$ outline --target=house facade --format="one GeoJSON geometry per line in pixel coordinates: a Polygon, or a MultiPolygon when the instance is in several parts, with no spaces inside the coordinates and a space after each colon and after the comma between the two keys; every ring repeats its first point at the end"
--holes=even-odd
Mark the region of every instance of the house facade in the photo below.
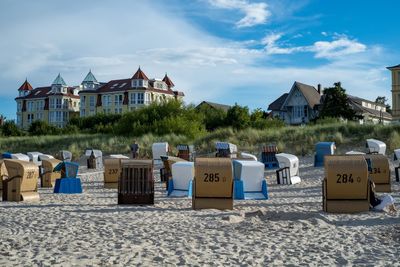
{"type": "Polygon", "coordinates": [[[310,122],[310,121],[318,116],[318,112],[321,98],[320,89],[319,90],[312,86],[295,81],[289,93],[285,93],[269,105],[268,110],[270,110],[273,117],[277,117],[283,120],[286,124],[293,125],[298,125],[310,122]]]}
{"type": "Polygon", "coordinates": [[[348,99],[349,103],[352,108],[360,118],[359,121],[360,124],[369,123],[377,124],[379,123],[386,124],[390,124],[392,121],[392,114],[388,113],[384,104],[381,104],[354,96],[348,95],[348,99]]]}
{"type": "Polygon", "coordinates": [[[392,111],[393,121],[395,121],[399,122],[400,120],[400,64],[395,66],[389,67],[386,68],[391,71],[392,89],[391,87],[392,97],[392,111]]]}
{"type": "MultiPolygon", "coordinates": [[[[312,86],[297,82],[295,82],[289,92],[282,95],[268,106],[268,108],[271,112],[271,116],[279,118],[289,125],[298,125],[307,123],[318,117],[323,99],[321,92],[321,85],[316,86],[318,89],[312,86]]],[[[372,101],[349,95],[348,96],[348,102],[351,108],[355,111],[357,116],[360,117],[359,122],[360,124],[369,123],[380,123],[387,124],[392,121],[392,115],[386,111],[386,106],[372,101]]]]}
{"type": "Polygon", "coordinates": [[[68,86],[60,74],[58,75],[50,86],[33,88],[27,80],[22,84],[18,90],[19,97],[15,98],[17,105],[17,125],[21,128],[28,129],[32,122],[39,120],[44,121],[58,127],[64,127],[68,122],[71,117],[79,115],[79,91],[83,88],[80,86],[68,86]]]}
{"type": "MultiPolygon", "coordinates": [[[[91,88],[86,88],[79,92],[80,102],[80,116],[85,117],[94,115],[98,113],[115,114],[120,114],[128,111],[132,111],[139,108],[150,104],[154,102],[159,102],[171,99],[182,99],[185,95],[181,92],[174,90],[174,84],[166,73],[163,79],[149,79],[145,73],[139,68],[131,78],[108,81],[110,82],[98,86],[94,86],[91,88]]],[[[93,85],[98,82],[93,77],[90,81],[93,85]]]]}

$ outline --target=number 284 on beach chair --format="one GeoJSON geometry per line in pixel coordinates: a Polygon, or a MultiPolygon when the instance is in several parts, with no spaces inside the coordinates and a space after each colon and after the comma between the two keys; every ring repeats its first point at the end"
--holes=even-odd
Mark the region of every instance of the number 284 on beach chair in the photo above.
{"type": "Polygon", "coordinates": [[[351,213],[368,211],[370,206],[370,184],[368,180],[368,166],[367,161],[362,155],[354,155],[350,156],[325,156],[325,177],[323,181],[323,210],[327,212],[340,213],[351,213]]]}

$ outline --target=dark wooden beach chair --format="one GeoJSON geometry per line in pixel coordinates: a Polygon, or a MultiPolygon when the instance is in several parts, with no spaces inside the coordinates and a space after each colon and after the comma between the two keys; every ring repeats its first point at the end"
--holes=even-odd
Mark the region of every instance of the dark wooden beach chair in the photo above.
{"type": "Polygon", "coordinates": [[[122,172],[119,180],[118,187],[118,204],[154,204],[154,185],[153,166],[153,162],[150,160],[124,160],[122,163],[122,172]]]}

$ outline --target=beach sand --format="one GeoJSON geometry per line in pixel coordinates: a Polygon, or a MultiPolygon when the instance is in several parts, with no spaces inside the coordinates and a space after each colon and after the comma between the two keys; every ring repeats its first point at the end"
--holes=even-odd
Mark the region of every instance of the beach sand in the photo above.
{"type": "MultiPolygon", "coordinates": [[[[0,266],[89,266],[93,265],[112,266],[150,265],[155,266],[184,265],[210,265],[214,266],[239,265],[264,266],[299,265],[309,266],[336,265],[400,265],[400,214],[390,215],[384,212],[369,212],[357,214],[329,214],[322,211],[322,199],[321,180],[323,176],[323,168],[313,168],[311,157],[300,158],[300,174],[302,182],[296,185],[277,185],[274,171],[267,171],[270,199],[266,201],[235,201],[233,211],[206,210],[192,211],[190,199],[176,198],[167,198],[163,186],[156,182],[155,206],[131,206],[117,205],[117,190],[104,189],[102,179],[89,180],[83,179],[84,194],[75,195],[52,194],[52,189],[39,188],[41,200],[37,203],[26,203],[0,202],[0,266]]],[[[392,171],[392,195],[400,207],[400,185],[396,183],[392,171]]]]}

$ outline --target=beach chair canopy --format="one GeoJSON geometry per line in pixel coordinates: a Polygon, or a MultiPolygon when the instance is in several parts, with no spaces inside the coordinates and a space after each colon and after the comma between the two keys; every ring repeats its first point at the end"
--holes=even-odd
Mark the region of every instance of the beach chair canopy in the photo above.
{"type": "Polygon", "coordinates": [[[121,154],[111,154],[109,157],[113,159],[129,159],[129,157],[121,154]]]}
{"type": "Polygon", "coordinates": [[[69,151],[65,150],[61,150],[59,153],[59,156],[61,160],[66,161],[71,161],[72,159],[72,153],[69,151]]]}
{"type": "Polygon", "coordinates": [[[365,155],[365,153],[364,152],[356,151],[349,151],[344,154],[349,155],[365,155]]]}
{"type": "Polygon", "coordinates": [[[39,160],[42,161],[48,159],[53,159],[55,158],[51,155],[47,154],[42,154],[38,156],[39,160]]]}
{"type": "Polygon", "coordinates": [[[367,150],[368,148],[368,153],[375,153],[385,155],[386,149],[386,144],[383,142],[379,140],[373,139],[367,139],[366,144],[367,150]]]}
{"type": "Polygon", "coordinates": [[[61,162],[55,167],[53,171],[60,171],[62,174],[62,178],[76,178],[77,176],[78,171],[79,167],[79,164],[72,162],[68,162],[62,161],[64,162],[61,162]]]}
{"type": "Polygon", "coordinates": [[[285,167],[289,168],[291,177],[292,176],[298,176],[299,170],[299,160],[297,156],[291,154],[283,153],[277,153],[276,156],[279,166],[279,168],[285,168],[285,167]]]}
{"type": "Polygon", "coordinates": [[[102,152],[101,150],[91,149],[87,149],[85,152],[85,156],[90,157],[92,155],[96,158],[102,157],[102,152]]]}
{"type": "Polygon", "coordinates": [[[173,164],[172,165],[172,172],[173,186],[175,190],[188,190],[190,182],[191,181],[193,180],[194,176],[194,163],[192,162],[181,161],[173,164]]]}
{"type": "Polygon", "coordinates": [[[159,143],[153,143],[152,147],[152,151],[153,159],[156,160],[161,160],[161,156],[168,156],[169,146],[167,142],[161,142],[159,143]]]}
{"type": "Polygon", "coordinates": [[[252,160],[257,161],[257,157],[254,155],[249,153],[241,152],[240,154],[240,158],[244,159],[248,159],[252,160]]]}
{"type": "Polygon", "coordinates": [[[11,159],[14,159],[23,161],[27,161],[29,162],[30,160],[28,155],[20,153],[15,153],[11,154],[11,159]]]}
{"type": "Polygon", "coordinates": [[[10,159],[6,159],[4,162],[7,169],[8,175],[8,179],[5,180],[6,186],[7,187],[2,189],[7,191],[5,195],[3,192],[3,198],[6,194],[6,200],[12,201],[31,200],[38,200],[39,196],[37,192],[37,187],[39,175],[39,170],[36,164],[30,162],[19,160],[10,159]]]}
{"type": "Polygon", "coordinates": [[[225,150],[229,150],[230,153],[237,153],[237,146],[231,143],[225,142],[216,142],[215,144],[215,148],[218,150],[222,149],[225,150]]]}
{"type": "Polygon", "coordinates": [[[260,192],[262,188],[262,183],[264,180],[264,164],[260,162],[256,161],[238,160],[233,160],[234,178],[236,180],[242,180],[244,185],[244,192],[260,192]]]}
{"type": "Polygon", "coordinates": [[[400,161],[400,149],[395,149],[394,152],[394,161],[400,161]]]}
{"type": "Polygon", "coordinates": [[[31,162],[38,163],[39,163],[40,159],[39,156],[43,154],[40,152],[27,152],[27,154],[31,162]]]}

